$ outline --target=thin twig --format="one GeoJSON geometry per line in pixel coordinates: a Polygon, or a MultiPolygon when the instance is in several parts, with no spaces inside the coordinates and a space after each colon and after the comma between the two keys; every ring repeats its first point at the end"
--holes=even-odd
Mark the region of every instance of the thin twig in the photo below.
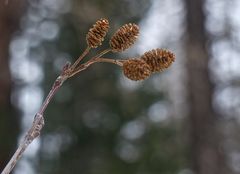
{"type": "Polygon", "coordinates": [[[115,64],[120,66],[124,66],[123,65],[124,60],[118,60],[109,58],[105,58],[102,57],[95,59],[95,62],[103,62],[115,64]]]}
{"type": "Polygon", "coordinates": [[[43,116],[44,112],[52,98],[56,93],[63,83],[68,77],[67,68],[65,67],[70,65],[66,64],[61,74],[55,81],[50,91],[42,105],[38,112],[36,114],[34,118],[34,120],[31,127],[26,134],[23,140],[20,144],[18,148],[4,169],[1,174],[9,174],[12,170],[16,164],[23,154],[23,153],[32,141],[40,135],[40,132],[44,125],[44,118],[43,116]]]}
{"type": "Polygon", "coordinates": [[[106,49],[101,52],[92,58],[93,59],[94,59],[98,58],[111,51],[113,50],[111,48],[107,48],[109,49],[106,49]]]}
{"type": "Polygon", "coordinates": [[[75,69],[75,68],[87,54],[90,50],[92,48],[88,46],[85,50],[79,57],[71,67],[71,69],[75,69]]]}
{"type": "Polygon", "coordinates": [[[95,58],[97,59],[93,59],[83,64],[82,64],[75,69],[69,77],[71,77],[82,71],[86,69],[91,65],[95,63],[99,63],[103,62],[115,64],[119,66],[122,66],[123,64],[121,60],[119,60],[121,61],[112,59],[104,58],[95,58]]]}
{"type": "MultiPolygon", "coordinates": [[[[80,72],[84,70],[92,64],[98,62],[102,62],[100,61],[98,61],[99,58],[105,54],[113,50],[109,49],[111,48],[107,49],[106,49],[101,52],[85,63],[80,65],[74,69],[71,75],[69,76],[71,77],[80,72]]],[[[111,62],[110,61],[104,61],[106,62],[107,62],[117,64],[116,61],[112,60],[111,62]]],[[[103,60],[102,63],[103,62],[104,62],[103,60]]]]}
{"type": "Polygon", "coordinates": [[[101,52],[91,59],[85,63],[80,65],[78,65],[79,63],[89,51],[88,47],[84,52],[76,61],[72,66],[68,63],[64,66],[62,71],[60,75],[55,81],[51,89],[39,110],[36,114],[34,118],[34,120],[31,127],[26,134],[23,140],[20,144],[13,156],[4,169],[1,174],[9,174],[13,169],[23,154],[26,149],[32,142],[35,139],[39,136],[42,129],[44,125],[44,118],[43,114],[51,100],[58,90],[67,79],[73,76],[79,72],[84,70],[90,66],[91,64],[99,62],[105,62],[112,63],[117,65],[122,66],[122,61],[120,60],[116,60],[105,58],[99,58],[103,55],[110,51],[111,51],[111,49],[107,49],[101,52]]]}

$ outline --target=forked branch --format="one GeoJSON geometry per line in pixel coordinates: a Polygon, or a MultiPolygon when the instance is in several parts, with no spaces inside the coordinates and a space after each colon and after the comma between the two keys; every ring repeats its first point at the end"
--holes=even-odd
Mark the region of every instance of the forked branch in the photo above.
{"type": "Polygon", "coordinates": [[[150,76],[153,73],[162,71],[170,66],[175,59],[174,54],[167,50],[161,49],[155,49],[147,52],[141,56],[137,58],[131,59],[119,60],[108,58],[103,58],[102,56],[109,52],[121,52],[127,49],[133,45],[137,38],[139,34],[139,27],[135,24],[126,24],[119,28],[110,40],[109,44],[110,48],[104,50],[89,60],[85,63],[81,63],[81,62],[89,52],[93,48],[100,46],[109,28],[109,23],[107,19],[99,19],[93,26],[89,31],[86,37],[87,45],[88,45],[86,49],[72,65],[68,63],[64,66],[61,73],[58,77],[53,84],[51,89],[41,107],[35,116],[31,128],[27,132],[24,138],[14,154],[4,169],[1,174],[9,174],[17,163],[23,154],[27,147],[31,144],[33,140],[39,136],[42,129],[44,125],[44,113],[50,102],[53,97],[66,80],[71,77],[86,69],[91,65],[95,63],[105,62],[108,63],[115,64],[121,67],[125,76],[130,79],[135,81],[139,80],[143,80],[150,76]]]}

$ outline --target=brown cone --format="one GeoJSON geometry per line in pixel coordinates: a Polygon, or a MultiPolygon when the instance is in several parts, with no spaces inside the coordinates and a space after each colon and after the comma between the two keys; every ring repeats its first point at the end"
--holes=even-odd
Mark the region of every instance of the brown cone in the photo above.
{"type": "Polygon", "coordinates": [[[113,36],[110,41],[110,46],[113,52],[121,52],[127,49],[133,45],[137,38],[139,34],[139,28],[136,24],[128,23],[130,24],[126,24],[119,28],[115,34],[113,36]]]}
{"type": "Polygon", "coordinates": [[[151,71],[149,66],[143,60],[139,59],[131,59],[123,62],[123,74],[128,78],[135,81],[142,80],[146,79],[147,78],[151,75],[151,71]]]}
{"type": "Polygon", "coordinates": [[[154,49],[150,51],[144,53],[141,57],[142,61],[143,60],[149,65],[152,72],[158,72],[163,70],[169,67],[175,60],[175,55],[171,52],[167,50],[161,49],[157,48],[159,49],[154,49]]]}
{"type": "Polygon", "coordinates": [[[95,48],[102,44],[102,40],[103,41],[105,36],[108,31],[109,27],[109,23],[107,19],[101,19],[97,21],[89,31],[86,37],[87,43],[89,47],[94,48],[95,48]]]}

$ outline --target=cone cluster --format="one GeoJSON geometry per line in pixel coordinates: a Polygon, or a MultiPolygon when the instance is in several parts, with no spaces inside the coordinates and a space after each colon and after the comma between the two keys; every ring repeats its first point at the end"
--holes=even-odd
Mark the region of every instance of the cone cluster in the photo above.
{"type": "MultiPolygon", "coordinates": [[[[130,59],[122,61],[123,74],[128,78],[135,81],[147,79],[151,74],[156,72],[160,72],[169,67],[175,60],[175,55],[171,52],[165,49],[158,48],[145,52],[143,55],[136,59],[130,59]]],[[[117,30],[110,40],[109,44],[112,52],[121,52],[127,49],[132,46],[135,42],[139,34],[139,28],[136,24],[130,23],[124,25],[117,30]]],[[[89,31],[86,37],[87,43],[89,47],[94,48],[98,47],[102,42],[108,31],[109,27],[109,23],[107,19],[99,19],[93,26],[89,31]]]]}
{"type": "Polygon", "coordinates": [[[127,49],[133,45],[137,38],[139,34],[139,28],[136,24],[128,23],[130,24],[126,24],[119,28],[115,34],[113,36],[110,41],[110,46],[113,52],[121,52],[127,49]]]}
{"type": "Polygon", "coordinates": [[[173,63],[175,59],[175,55],[171,52],[167,50],[161,49],[153,49],[155,50],[148,51],[143,54],[139,59],[131,59],[124,61],[123,66],[123,74],[128,78],[135,81],[142,80],[146,79],[147,78],[153,73],[162,71],[167,68],[173,63]]]}
{"type": "Polygon", "coordinates": [[[101,19],[97,21],[89,31],[87,34],[86,38],[88,46],[92,48],[95,48],[101,45],[103,40],[107,33],[109,28],[109,23],[107,19],[101,19]]]}

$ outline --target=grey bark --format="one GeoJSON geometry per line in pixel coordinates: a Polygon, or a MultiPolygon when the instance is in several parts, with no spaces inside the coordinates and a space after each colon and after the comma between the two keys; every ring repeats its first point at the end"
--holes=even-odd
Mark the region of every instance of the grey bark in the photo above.
{"type": "Polygon", "coordinates": [[[207,48],[207,44],[208,40],[204,25],[206,19],[203,8],[205,1],[203,0],[185,0],[186,4],[187,14],[186,18],[187,22],[187,33],[186,50],[187,60],[188,88],[187,86],[188,94],[189,106],[190,129],[191,151],[192,166],[194,171],[198,174],[224,174],[229,173],[226,166],[226,162],[224,156],[221,145],[221,136],[217,130],[218,115],[217,115],[212,106],[212,98],[214,90],[214,85],[210,79],[208,66],[209,60],[209,54],[207,48]]]}

